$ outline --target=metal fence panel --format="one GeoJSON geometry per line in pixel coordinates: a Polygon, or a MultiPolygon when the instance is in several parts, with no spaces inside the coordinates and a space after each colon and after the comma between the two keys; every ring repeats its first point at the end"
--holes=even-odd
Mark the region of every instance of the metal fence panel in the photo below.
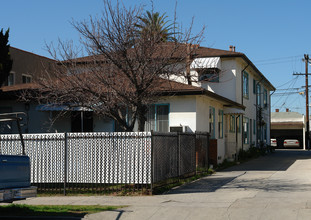
{"type": "Polygon", "coordinates": [[[183,176],[187,174],[194,173],[196,170],[196,163],[195,148],[195,144],[196,138],[195,134],[189,133],[183,133],[179,134],[179,148],[180,154],[179,152],[180,159],[179,157],[180,162],[179,173],[180,176],[183,176]]]}
{"type": "Polygon", "coordinates": [[[151,174],[150,170],[151,164],[151,138],[150,133],[136,132],[118,132],[114,133],[68,133],[68,182],[93,183],[115,183],[119,184],[123,183],[140,184],[150,184],[151,180],[151,174]]]}
{"type": "Polygon", "coordinates": [[[153,158],[153,181],[154,183],[174,177],[178,177],[178,137],[177,133],[155,133],[155,131],[152,135],[153,158]]]}
{"type": "Polygon", "coordinates": [[[207,171],[209,163],[208,158],[209,140],[209,133],[205,132],[196,132],[196,147],[195,145],[196,151],[196,160],[197,170],[203,169],[207,171]]]}
{"type": "MultiPolygon", "coordinates": [[[[23,137],[25,142],[26,154],[31,158],[31,179],[32,183],[38,185],[39,189],[47,189],[50,187],[61,190],[70,187],[72,191],[79,191],[88,187],[94,190],[98,185],[100,189],[107,186],[107,191],[118,189],[110,186],[125,184],[135,184],[146,185],[151,184],[192,173],[196,172],[196,165],[207,167],[208,137],[208,133],[185,134],[181,133],[137,132],[97,132],[95,133],[74,133],[24,134],[23,137]]],[[[22,154],[22,148],[19,135],[0,135],[0,154],[22,154]]]]}

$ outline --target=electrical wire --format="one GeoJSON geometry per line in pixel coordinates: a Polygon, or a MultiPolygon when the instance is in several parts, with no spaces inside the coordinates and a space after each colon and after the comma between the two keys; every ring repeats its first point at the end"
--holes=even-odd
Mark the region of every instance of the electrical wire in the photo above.
{"type": "Polygon", "coordinates": [[[297,55],[295,56],[283,57],[275,58],[274,58],[262,60],[253,61],[257,63],[270,61],[277,60],[288,59],[292,58],[296,58],[301,57],[299,58],[303,57],[301,55],[297,55]]]}
{"type": "MultiPolygon", "coordinates": [[[[289,92],[285,92],[282,94],[280,94],[280,98],[275,102],[274,103],[272,107],[274,107],[281,101],[283,102],[282,106],[284,106],[286,102],[287,101],[289,96],[289,92]],[[282,101],[283,99],[284,101],[284,102],[282,101]]],[[[287,91],[292,88],[293,88],[298,79],[298,76],[295,77],[295,78],[290,81],[290,85],[288,87],[285,91],[287,91]]],[[[289,84],[287,83],[283,85],[289,84]]],[[[273,97],[275,94],[274,92],[273,97]]]]}

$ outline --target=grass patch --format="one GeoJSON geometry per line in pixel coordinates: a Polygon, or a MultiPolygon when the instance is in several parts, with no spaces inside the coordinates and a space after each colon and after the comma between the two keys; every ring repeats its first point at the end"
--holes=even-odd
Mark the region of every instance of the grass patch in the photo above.
{"type": "Polygon", "coordinates": [[[153,190],[153,194],[156,195],[162,194],[178,186],[180,186],[184,184],[192,182],[203,177],[208,176],[214,173],[215,171],[212,169],[208,169],[208,171],[203,172],[203,171],[193,176],[188,177],[184,178],[172,178],[168,180],[165,181],[162,185],[156,186],[153,190]]]}
{"type": "Polygon", "coordinates": [[[0,206],[0,216],[67,216],[82,217],[89,214],[106,211],[111,211],[125,206],[111,206],[89,205],[32,205],[14,204],[11,205],[6,205],[0,206]]]}

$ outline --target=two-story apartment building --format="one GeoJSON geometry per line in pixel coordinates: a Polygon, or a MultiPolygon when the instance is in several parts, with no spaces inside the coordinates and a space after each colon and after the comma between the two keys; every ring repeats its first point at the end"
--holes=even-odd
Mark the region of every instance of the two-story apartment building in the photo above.
{"type": "MultiPolygon", "coordinates": [[[[191,86],[182,77],[172,78],[170,82],[164,78],[162,84],[158,89],[162,94],[160,99],[149,108],[145,130],[150,130],[167,132],[173,130],[180,129],[187,132],[206,131],[210,133],[211,138],[217,142],[217,164],[226,159],[234,159],[240,149],[246,150],[252,145],[258,145],[261,141],[269,145],[270,135],[270,92],[276,89],[273,86],[247,57],[244,53],[235,52],[232,46],[229,51],[197,46],[195,53],[191,58],[190,66],[191,86]]],[[[12,71],[14,80],[9,79],[8,86],[2,87],[1,100],[7,99],[1,102],[0,107],[3,111],[19,111],[26,112],[27,118],[24,128],[24,132],[35,133],[49,132],[110,131],[119,131],[119,127],[112,119],[100,117],[82,108],[68,109],[63,106],[46,106],[35,103],[28,103],[16,102],[16,94],[25,89],[31,89],[31,80],[39,75],[42,70],[46,70],[52,60],[13,48],[17,54],[12,53],[13,63],[12,71]],[[33,62],[38,59],[38,63],[33,62]]]]}
{"type": "MultiPolygon", "coordinates": [[[[218,117],[208,117],[215,120],[209,120],[209,125],[208,130],[211,134],[211,137],[217,139],[219,151],[224,153],[220,156],[227,158],[233,158],[240,149],[246,150],[251,146],[259,146],[263,144],[270,144],[270,92],[276,90],[273,86],[267,79],[247,57],[246,55],[235,51],[235,47],[231,46],[229,51],[203,47],[198,47],[192,59],[190,67],[190,73],[193,80],[192,85],[200,87],[226,98],[239,104],[245,109],[226,105],[220,106],[215,103],[211,103],[205,110],[209,112],[208,115],[213,115],[218,112],[218,117]]],[[[177,81],[186,83],[185,79],[177,77],[177,81]]]]}

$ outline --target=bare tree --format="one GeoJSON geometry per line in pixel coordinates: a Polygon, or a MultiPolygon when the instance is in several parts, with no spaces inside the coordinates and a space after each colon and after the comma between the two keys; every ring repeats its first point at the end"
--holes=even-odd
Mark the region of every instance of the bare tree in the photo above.
{"type": "Polygon", "coordinates": [[[73,26],[81,35],[82,50],[89,56],[79,58],[81,50],[74,50],[72,44],[65,43],[60,41],[57,48],[50,46],[48,48],[51,54],[58,62],[53,71],[47,71],[43,77],[37,82],[38,90],[35,97],[42,103],[84,107],[93,110],[95,114],[106,116],[117,121],[120,127],[127,131],[132,131],[136,122],[138,122],[138,130],[143,132],[149,104],[159,99],[159,89],[171,75],[184,77],[186,61],[195,48],[188,45],[198,44],[202,39],[204,29],[197,35],[191,35],[191,27],[183,32],[173,24],[174,42],[163,42],[163,35],[152,32],[152,36],[145,32],[140,34],[145,21],[142,16],[143,7],[126,8],[121,4],[112,5],[109,0],[104,0],[104,8],[100,17],[91,17],[87,20],[80,22],[72,22],[73,26]]]}

